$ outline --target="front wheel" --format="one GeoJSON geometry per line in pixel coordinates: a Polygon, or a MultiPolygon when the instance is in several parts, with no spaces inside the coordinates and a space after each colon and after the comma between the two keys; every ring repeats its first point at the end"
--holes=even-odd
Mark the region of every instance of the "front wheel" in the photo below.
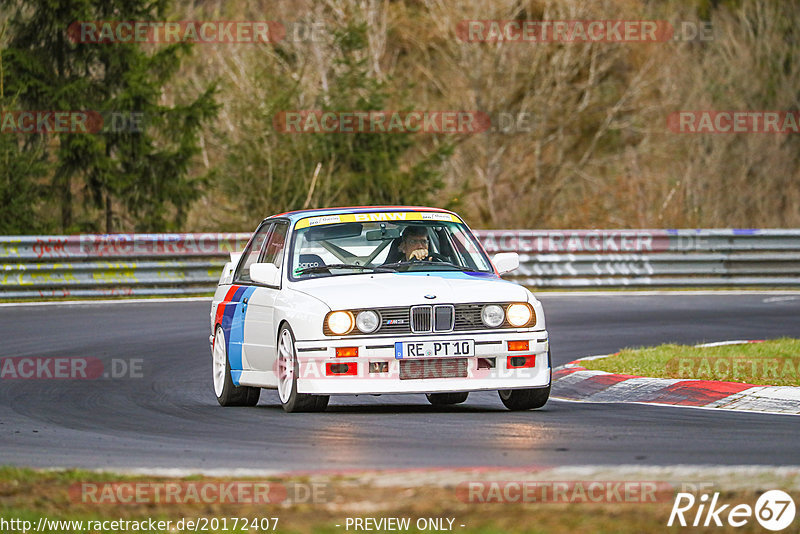
{"type": "Polygon", "coordinates": [[[219,325],[216,330],[212,352],[212,365],[214,390],[218,403],[222,406],[254,406],[258,403],[261,388],[235,385],[232,380],[230,362],[228,357],[224,331],[219,325]]]}
{"type": "Polygon", "coordinates": [[[540,388],[523,389],[513,390],[501,390],[498,392],[501,400],[508,409],[514,411],[527,410],[539,408],[545,405],[549,398],[550,390],[550,386],[540,388]]]}
{"type": "Polygon", "coordinates": [[[299,367],[296,356],[293,333],[288,325],[283,325],[280,330],[278,344],[278,393],[283,408],[287,413],[298,412],[320,412],[325,410],[329,401],[329,396],[297,393],[297,378],[299,367]]]}
{"type": "Polygon", "coordinates": [[[457,392],[453,393],[434,393],[426,394],[427,399],[433,406],[439,406],[459,404],[464,402],[468,399],[469,392],[457,392]]]}
{"type": "Polygon", "coordinates": [[[498,390],[500,398],[503,403],[509,410],[516,411],[535,409],[540,408],[545,405],[549,398],[552,380],[552,366],[550,352],[548,349],[548,365],[550,369],[550,381],[546,387],[510,390],[498,390]]]}

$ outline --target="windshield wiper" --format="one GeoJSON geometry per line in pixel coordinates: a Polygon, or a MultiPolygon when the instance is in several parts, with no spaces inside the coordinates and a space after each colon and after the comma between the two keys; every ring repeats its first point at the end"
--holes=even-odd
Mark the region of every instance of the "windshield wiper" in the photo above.
{"type": "Polygon", "coordinates": [[[387,268],[395,271],[397,267],[419,265],[431,265],[452,267],[460,271],[473,272],[471,269],[449,262],[442,261],[422,260],[412,260],[414,261],[395,262],[382,265],[378,267],[380,269],[387,268]]]}
{"type": "Polygon", "coordinates": [[[332,268],[335,269],[346,269],[348,268],[355,269],[377,271],[376,267],[363,265],[349,264],[340,263],[342,264],[332,264],[315,266],[299,269],[294,271],[294,275],[325,272],[332,268]]]}

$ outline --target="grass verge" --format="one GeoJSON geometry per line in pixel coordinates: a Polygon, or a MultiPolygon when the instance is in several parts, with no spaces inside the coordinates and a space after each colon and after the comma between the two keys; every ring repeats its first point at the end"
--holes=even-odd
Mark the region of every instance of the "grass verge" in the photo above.
{"type": "Polygon", "coordinates": [[[700,379],[779,386],[800,386],[800,339],[781,338],[764,342],[710,347],[700,347],[672,344],[650,347],[625,349],[614,355],[604,358],[592,360],[581,360],[580,364],[587,369],[623,374],[660,378],[700,379]]]}
{"type": "MultiPolygon", "coordinates": [[[[131,476],[75,470],[42,471],[0,467],[0,519],[18,519],[37,525],[40,519],[84,521],[82,528],[72,526],[46,527],[36,532],[96,532],[101,533],[133,531],[109,523],[101,528],[87,528],[87,521],[140,521],[148,519],[176,522],[206,518],[207,523],[196,530],[203,532],[231,532],[235,518],[261,521],[260,528],[235,528],[236,532],[273,532],[274,518],[279,518],[275,532],[343,533],[358,530],[346,527],[348,518],[409,518],[411,528],[402,531],[412,532],[437,530],[429,527],[416,529],[418,519],[444,519],[445,530],[467,533],[509,532],[634,533],[664,531],[677,491],[720,493],[720,504],[754,503],[766,489],[782,488],[800,503],[800,474],[764,470],[760,477],[752,474],[734,476],[729,467],[719,480],[695,470],[689,482],[685,473],[658,468],[626,473],[620,469],[581,471],[581,480],[572,480],[564,498],[551,502],[477,502],[466,497],[465,482],[487,474],[439,472],[444,480],[432,481],[430,472],[416,478],[413,472],[402,474],[288,476],[257,479],[236,478],[238,484],[260,483],[283,487],[288,499],[272,503],[216,502],[200,494],[202,503],[188,497],[187,487],[232,482],[228,479],[195,476],[184,478],[131,476]],[[659,490],[653,499],[641,499],[638,493],[603,491],[599,503],[588,500],[595,493],[575,492],[575,488],[585,488],[594,482],[608,488],[608,478],[628,484],[658,484],[659,490]],[[153,498],[153,485],[165,490],[167,484],[180,485],[183,502],[164,502],[153,498]],[[319,489],[306,494],[299,498],[296,489],[311,487],[319,489]],[[145,487],[141,495],[130,488],[145,487]]],[[[520,473],[493,473],[485,484],[509,481],[544,484],[564,484],[566,471],[557,468],[520,473]]],[[[752,519],[745,528],[718,528],[714,532],[756,532],[759,525],[752,519]]],[[[167,532],[183,532],[195,529],[171,527],[167,532]]],[[[376,528],[369,531],[380,532],[392,529],[376,528]]],[[[160,532],[140,528],[138,532],[160,532]]],[[[529,494],[539,498],[540,490],[529,494]]]]}

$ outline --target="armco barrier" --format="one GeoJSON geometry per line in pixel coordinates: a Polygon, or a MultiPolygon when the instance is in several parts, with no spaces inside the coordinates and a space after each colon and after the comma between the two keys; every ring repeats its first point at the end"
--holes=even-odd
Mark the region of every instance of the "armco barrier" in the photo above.
{"type": "MultiPolygon", "coordinates": [[[[640,287],[736,287],[749,286],[800,287],[800,230],[725,230],[490,230],[475,231],[488,253],[514,251],[520,253],[521,265],[509,278],[533,288],[640,287]]],[[[67,297],[204,294],[213,290],[230,252],[242,250],[249,237],[248,233],[210,234],[130,234],[55,236],[20,236],[0,237],[0,258],[3,262],[0,283],[0,299],[67,297]]]]}
{"type": "Polygon", "coordinates": [[[231,252],[241,251],[250,237],[250,233],[234,233],[226,234],[207,233],[203,234],[125,234],[58,236],[22,236],[0,237],[0,259],[3,263],[0,281],[0,299],[20,299],[50,297],[140,296],[202,294],[212,291],[219,279],[220,273],[231,252]]]}
{"type": "Polygon", "coordinates": [[[521,267],[510,278],[529,287],[669,287],[684,286],[699,287],[800,286],[800,230],[792,229],[704,229],[700,230],[497,230],[476,232],[488,253],[514,251],[520,253],[521,267]]]}

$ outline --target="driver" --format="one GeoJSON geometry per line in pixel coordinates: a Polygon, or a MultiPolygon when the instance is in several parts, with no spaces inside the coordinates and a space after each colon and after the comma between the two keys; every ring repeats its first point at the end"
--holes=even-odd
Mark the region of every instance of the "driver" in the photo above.
{"type": "Polygon", "coordinates": [[[403,254],[405,261],[418,260],[431,260],[435,259],[429,253],[428,235],[426,229],[420,226],[407,226],[402,234],[402,240],[397,249],[403,254]]]}

